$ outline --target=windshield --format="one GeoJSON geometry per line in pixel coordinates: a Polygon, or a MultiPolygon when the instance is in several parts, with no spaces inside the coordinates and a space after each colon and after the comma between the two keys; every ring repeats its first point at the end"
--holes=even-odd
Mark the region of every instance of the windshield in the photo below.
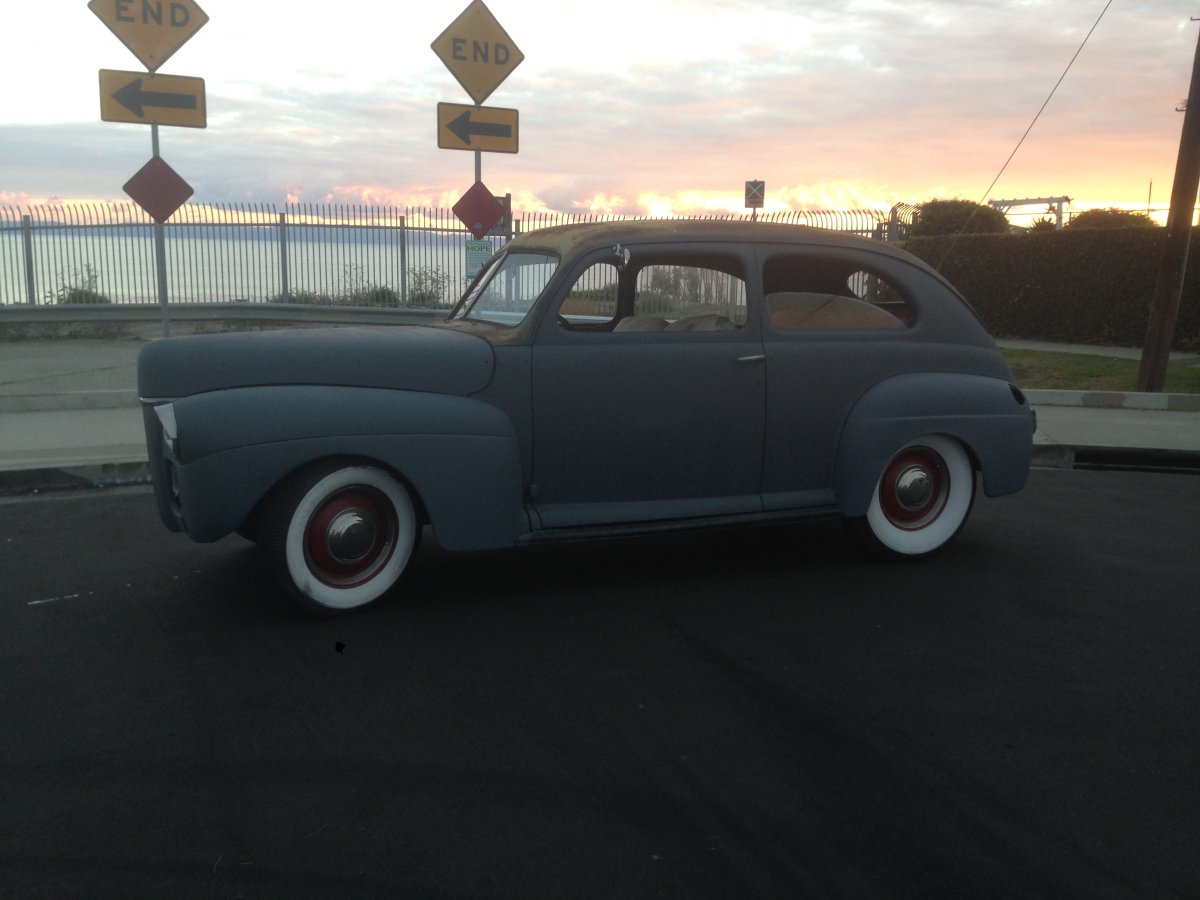
{"type": "Polygon", "coordinates": [[[507,253],[492,261],[460,303],[451,318],[472,321],[483,321],[513,328],[522,322],[556,270],[559,260],[554,256],[531,253],[507,253]]]}

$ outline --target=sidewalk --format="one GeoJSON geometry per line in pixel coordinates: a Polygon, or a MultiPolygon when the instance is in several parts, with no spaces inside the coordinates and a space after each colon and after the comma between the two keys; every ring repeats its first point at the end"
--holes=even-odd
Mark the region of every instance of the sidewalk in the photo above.
{"type": "MultiPolygon", "coordinates": [[[[0,342],[0,494],[60,487],[140,483],[148,480],[141,411],[136,397],[136,358],[145,341],[125,339],[0,342]]],[[[1152,395],[1132,393],[1028,390],[1027,394],[1037,411],[1039,428],[1035,436],[1035,465],[1061,467],[1105,465],[1150,468],[1200,470],[1200,395],[1152,395]]],[[[1003,346],[1138,358],[1137,350],[1041,344],[1029,342],[1002,342],[1003,346]]],[[[1173,354],[1173,361],[1200,364],[1200,358],[1173,354]]]]}

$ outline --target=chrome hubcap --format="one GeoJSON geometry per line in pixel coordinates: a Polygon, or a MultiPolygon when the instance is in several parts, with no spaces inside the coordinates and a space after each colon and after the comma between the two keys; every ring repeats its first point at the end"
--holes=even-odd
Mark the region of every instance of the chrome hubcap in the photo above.
{"type": "Polygon", "coordinates": [[[881,480],[879,491],[880,507],[889,522],[896,527],[908,531],[916,531],[928,526],[937,520],[945,506],[951,490],[949,473],[944,461],[935,451],[925,447],[910,447],[890,462],[881,480]]]}
{"type": "Polygon", "coordinates": [[[335,587],[354,587],[374,577],[387,563],[396,548],[397,534],[397,518],[390,501],[383,493],[368,485],[353,485],[340,490],[330,496],[317,508],[309,519],[304,538],[305,555],[310,571],[322,583],[335,587]]]}
{"type": "Polygon", "coordinates": [[[905,508],[911,510],[920,509],[926,505],[932,497],[935,489],[934,480],[929,471],[922,466],[914,465],[907,468],[899,474],[896,480],[895,494],[898,501],[905,508]]]}
{"type": "Polygon", "coordinates": [[[348,566],[363,560],[374,548],[378,532],[375,521],[363,510],[354,508],[341,511],[328,526],[326,537],[326,547],[331,557],[338,562],[348,566]]]}

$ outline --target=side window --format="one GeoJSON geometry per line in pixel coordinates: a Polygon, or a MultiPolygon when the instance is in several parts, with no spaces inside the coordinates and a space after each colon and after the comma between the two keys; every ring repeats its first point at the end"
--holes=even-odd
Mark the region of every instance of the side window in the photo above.
{"type": "Polygon", "coordinates": [[[732,271],[696,265],[678,264],[649,264],[638,270],[633,303],[633,315],[618,323],[617,330],[696,331],[731,330],[742,327],[746,320],[746,295],[744,279],[732,271]]]}
{"type": "Polygon", "coordinates": [[[903,291],[887,277],[849,260],[785,254],[771,257],[764,268],[764,288],[767,312],[771,326],[779,330],[891,330],[909,327],[913,321],[913,307],[903,291]]]}
{"type": "Polygon", "coordinates": [[[609,323],[616,316],[619,284],[619,273],[617,267],[610,263],[595,263],[587,268],[576,281],[559,308],[559,314],[569,326],[594,326],[609,323]]]}

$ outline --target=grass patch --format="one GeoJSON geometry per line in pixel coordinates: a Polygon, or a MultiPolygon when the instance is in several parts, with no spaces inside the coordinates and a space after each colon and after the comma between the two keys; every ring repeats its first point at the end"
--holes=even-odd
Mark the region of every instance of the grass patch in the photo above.
{"type": "MultiPolygon", "coordinates": [[[[1059,389],[1126,392],[1136,390],[1139,361],[1082,354],[1023,350],[1002,350],[1020,387],[1032,389],[1059,389]]],[[[1171,364],[1167,369],[1165,391],[1169,393],[1200,393],[1200,367],[1171,364]]]]}

